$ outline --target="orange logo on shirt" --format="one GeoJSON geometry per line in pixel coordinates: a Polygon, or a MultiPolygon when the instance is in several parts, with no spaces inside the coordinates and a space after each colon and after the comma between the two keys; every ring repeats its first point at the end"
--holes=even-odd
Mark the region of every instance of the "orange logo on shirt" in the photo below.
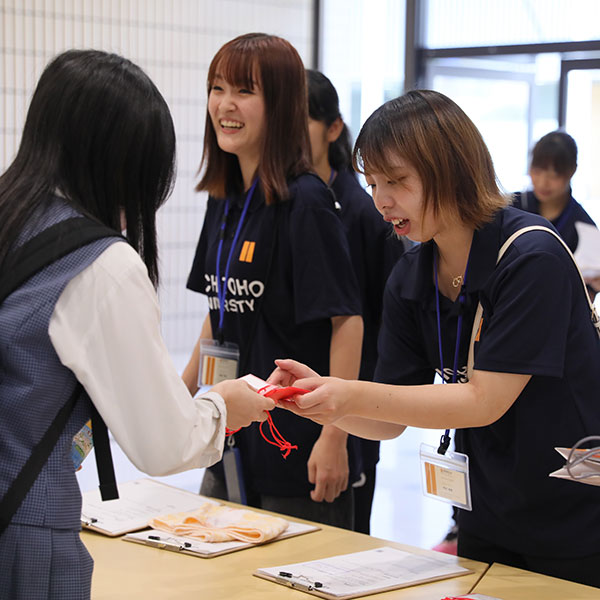
{"type": "Polygon", "coordinates": [[[252,263],[255,246],[255,242],[251,241],[244,241],[240,254],[239,259],[242,262],[252,263]]]}
{"type": "Polygon", "coordinates": [[[483,318],[482,318],[479,323],[479,325],[476,336],[474,341],[477,342],[481,341],[480,340],[480,336],[483,322],[483,318]]]}

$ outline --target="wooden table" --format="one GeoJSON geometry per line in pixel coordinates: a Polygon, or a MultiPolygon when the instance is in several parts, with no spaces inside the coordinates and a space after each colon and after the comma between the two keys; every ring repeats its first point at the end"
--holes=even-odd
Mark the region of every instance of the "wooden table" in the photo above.
{"type": "Polygon", "coordinates": [[[598,600],[600,596],[600,589],[503,565],[498,563],[494,563],[475,586],[472,592],[486,595],[504,600],[598,600]]]}
{"type": "MultiPolygon", "coordinates": [[[[184,555],[107,537],[91,531],[82,532],[81,537],[95,561],[92,589],[92,600],[145,599],[262,600],[285,598],[307,600],[314,596],[253,576],[254,569],[304,561],[387,546],[424,554],[432,552],[341,529],[322,525],[320,531],[310,533],[208,559],[184,555]]],[[[457,560],[461,566],[472,569],[475,573],[379,594],[375,598],[383,600],[399,598],[415,600],[439,600],[443,597],[468,593],[473,587],[487,568],[487,564],[461,558],[457,560]]]]}

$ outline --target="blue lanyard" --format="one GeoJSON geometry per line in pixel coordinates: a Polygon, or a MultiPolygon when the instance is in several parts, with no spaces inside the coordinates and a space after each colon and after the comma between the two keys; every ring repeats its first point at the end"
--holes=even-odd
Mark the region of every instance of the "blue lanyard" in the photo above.
{"type": "Polygon", "coordinates": [[[217,335],[217,339],[222,343],[222,335],[225,307],[225,300],[227,289],[227,284],[231,260],[233,255],[252,196],[259,179],[255,179],[247,193],[243,208],[229,252],[226,265],[223,284],[221,283],[220,272],[220,267],[221,257],[225,234],[226,223],[230,205],[229,199],[226,200],[223,220],[221,224],[219,235],[219,242],[217,252],[216,268],[217,288],[217,293],[219,301],[219,322],[217,335]]]}
{"type": "MultiPolygon", "coordinates": [[[[465,300],[465,289],[468,266],[467,262],[460,293],[458,299],[460,306],[459,314],[458,318],[452,379],[452,383],[457,383],[459,349],[461,336],[463,317],[463,307],[465,300]]],[[[444,367],[442,343],[441,325],[438,277],[437,252],[434,248],[434,269],[436,293],[436,310],[439,354],[440,360],[440,367],[442,379],[442,384],[446,383],[444,376],[444,367]]],[[[449,435],[449,429],[446,429],[440,440],[440,445],[438,449],[438,454],[445,454],[449,446],[451,439],[449,435]]]]}
{"type": "Polygon", "coordinates": [[[562,234],[562,230],[566,222],[571,215],[575,207],[575,200],[572,196],[569,203],[563,212],[556,221],[554,225],[558,232],[562,234]]]}
{"type": "Polygon", "coordinates": [[[337,172],[336,170],[332,168],[331,170],[329,179],[327,183],[328,186],[331,186],[337,174],[337,172]]]}

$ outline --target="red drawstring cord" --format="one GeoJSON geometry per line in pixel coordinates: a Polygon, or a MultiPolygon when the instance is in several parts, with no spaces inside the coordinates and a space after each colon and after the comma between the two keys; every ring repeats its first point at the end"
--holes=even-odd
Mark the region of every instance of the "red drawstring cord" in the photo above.
{"type": "MultiPolygon", "coordinates": [[[[289,441],[285,440],[275,425],[271,416],[270,412],[268,412],[266,421],[268,422],[270,431],[274,441],[268,439],[262,429],[264,422],[260,422],[259,430],[261,435],[266,442],[277,447],[282,451],[284,460],[288,457],[292,449],[298,449],[298,445],[292,445],[289,441]]],[[[268,397],[268,392],[278,388],[272,385],[268,385],[258,390],[257,393],[268,397]]],[[[226,437],[229,437],[242,429],[240,428],[233,430],[226,428],[226,437]]]]}
{"type": "Polygon", "coordinates": [[[298,449],[298,445],[291,445],[291,443],[285,440],[274,424],[274,423],[269,412],[267,415],[267,421],[269,424],[270,431],[275,441],[269,440],[264,433],[262,427],[265,422],[261,422],[259,428],[261,434],[264,440],[270,444],[278,447],[282,451],[284,460],[286,459],[290,453],[292,449],[298,449]]]}

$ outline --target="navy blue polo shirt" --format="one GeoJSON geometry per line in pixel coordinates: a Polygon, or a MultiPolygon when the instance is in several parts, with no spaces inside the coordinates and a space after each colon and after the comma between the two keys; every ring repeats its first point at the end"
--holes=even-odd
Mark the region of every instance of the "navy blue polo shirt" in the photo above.
{"type": "MultiPolygon", "coordinates": [[[[569,248],[574,253],[578,244],[578,234],[575,225],[576,222],[582,222],[596,226],[596,224],[580,204],[570,194],[570,199],[562,213],[555,219],[551,221],[569,248]]],[[[540,214],[540,202],[531,190],[523,193],[517,191],[513,196],[513,206],[535,214],[540,214]]]]}
{"type": "MultiPolygon", "coordinates": [[[[456,430],[457,449],[469,455],[473,511],[459,510],[458,521],[460,529],[515,552],[543,557],[576,557],[597,553],[600,545],[600,488],[548,477],[549,473],[561,467],[565,461],[552,449],[556,446],[570,447],[585,436],[600,434],[600,343],[591,321],[584,288],[571,259],[557,240],[547,232],[529,232],[516,239],[496,268],[498,249],[513,232],[525,226],[549,223],[540,217],[510,207],[499,211],[493,221],[475,232],[468,262],[465,313],[459,352],[459,381],[465,381],[469,341],[478,299],[484,307],[480,341],[475,344],[475,370],[529,374],[533,377],[506,414],[489,426],[456,430]]],[[[379,342],[379,360],[376,376],[379,381],[404,385],[432,383],[435,371],[440,369],[433,275],[433,241],[405,253],[392,273],[385,292],[383,324],[379,342]]],[[[442,296],[440,302],[445,380],[451,379],[459,305],[442,296]]]]}
{"type": "MultiPolygon", "coordinates": [[[[349,245],[352,264],[357,277],[360,294],[364,331],[359,379],[372,382],[377,360],[377,341],[381,320],[384,288],[388,277],[393,267],[404,251],[404,243],[394,235],[392,227],[383,218],[374,205],[372,197],[363,189],[353,171],[345,170],[338,172],[331,186],[339,205],[339,215],[344,225],[349,245]]],[[[362,470],[373,467],[379,460],[379,442],[357,438],[361,448],[362,470]]]]}
{"type": "MultiPolygon", "coordinates": [[[[266,206],[260,187],[254,192],[231,262],[225,302],[224,340],[238,344],[241,353],[240,375],[251,373],[264,379],[273,371],[275,358],[292,358],[307,364],[319,373],[328,374],[332,316],[360,315],[360,297],[349,255],[348,245],[341,222],[334,209],[332,196],[324,183],[316,175],[306,174],[288,183],[290,199],[277,205],[266,206]]],[[[235,434],[236,445],[241,449],[246,484],[251,492],[280,496],[304,496],[314,487],[307,480],[307,463],[311,450],[321,431],[321,426],[283,410],[274,410],[273,421],[285,439],[299,446],[284,461],[279,449],[262,440],[257,423],[235,434]]],[[[224,217],[224,200],[209,198],[203,227],[188,282],[188,288],[207,295],[213,336],[217,334],[219,316],[216,280],[216,263],[219,231],[224,217]]],[[[220,272],[222,278],[245,197],[234,198],[227,218],[220,272]]]]}

